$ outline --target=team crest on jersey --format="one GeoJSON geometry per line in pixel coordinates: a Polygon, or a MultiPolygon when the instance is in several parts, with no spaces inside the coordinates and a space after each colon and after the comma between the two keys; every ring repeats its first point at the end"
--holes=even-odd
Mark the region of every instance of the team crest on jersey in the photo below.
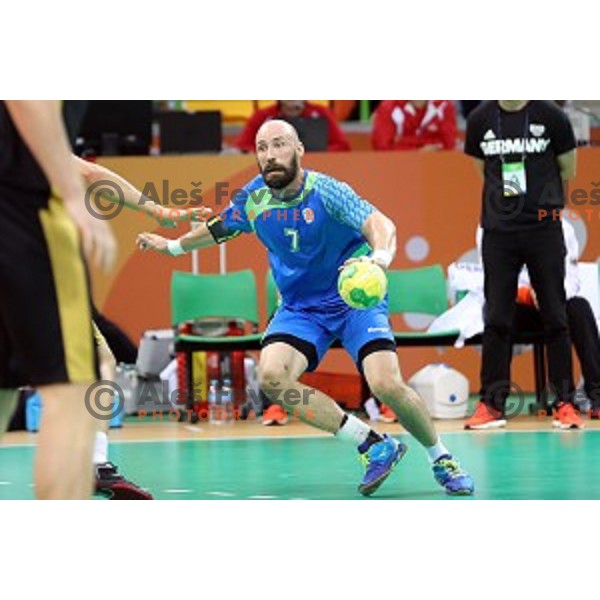
{"type": "Polygon", "coordinates": [[[303,217],[306,223],[310,224],[314,222],[315,218],[314,212],[312,208],[304,208],[302,212],[303,217]]]}
{"type": "Polygon", "coordinates": [[[542,124],[535,124],[531,123],[529,127],[530,131],[535,137],[539,137],[544,134],[545,130],[545,126],[542,124]]]}

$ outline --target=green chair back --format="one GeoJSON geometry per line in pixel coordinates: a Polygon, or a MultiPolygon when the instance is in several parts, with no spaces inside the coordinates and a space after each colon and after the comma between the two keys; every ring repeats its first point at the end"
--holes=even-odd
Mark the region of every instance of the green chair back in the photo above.
{"type": "Polygon", "coordinates": [[[388,280],[389,308],[390,314],[411,313],[424,314],[438,316],[445,312],[448,308],[448,303],[446,283],[443,267],[439,264],[420,268],[405,270],[391,270],[387,272],[388,280]]]}
{"type": "Polygon", "coordinates": [[[271,318],[277,309],[279,304],[279,293],[271,270],[269,269],[267,273],[266,282],[267,310],[267,319],[271,318]]]}
{"type": "Polygon", "coordinates": [[[172,276],[171,285],[171,309],[172,323],[175,325],[188,320],[211,317],[221,317],[242,319],[255,325],[259,323],[257,300],[257,290],[255,276],[252,270],[244,270],[221,275],[208,275],[174,271],[172,276]]]}

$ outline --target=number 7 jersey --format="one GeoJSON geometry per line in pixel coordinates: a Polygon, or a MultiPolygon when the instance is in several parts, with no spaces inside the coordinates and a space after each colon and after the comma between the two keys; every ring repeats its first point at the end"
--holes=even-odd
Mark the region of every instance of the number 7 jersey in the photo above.
{"type": "Polygon", "coordinates": [[[283,305],[297,309],[319,309],[334,308],[344,305],[337,291],[338,268],[349,258],[370,253],[370,248],[361,230],[366,219],[376,210],[374,206],[362,198],[348,185],[322,173],[305,170],[302,188],[284,199],[274,196],[261,175],[249,182],[220,216],[230,239],[243,232],[256,234],[268,251],[269,261],[275,281],[282,297],[283,305]]]}

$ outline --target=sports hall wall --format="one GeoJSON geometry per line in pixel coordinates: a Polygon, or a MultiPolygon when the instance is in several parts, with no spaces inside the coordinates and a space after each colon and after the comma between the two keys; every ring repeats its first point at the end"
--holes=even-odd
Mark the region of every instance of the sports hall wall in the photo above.
{"type": "MultiPolygon", "coordinates": [[[[475,248],[474,233],[479,217],[481,182],[471,162],[460,152],[421,153],[415,152],[391,153],[354,152],[345,154],[317,153],[306,156],[303,165],[325,172],[347,182],[395,221],[398,235],[398,254],[391,268],[407,268],[436,263],[446,266],[475,248]]],[[[120,244],[118,267],[108,276],[96,272],[92,274],[95,302],[105,314],[117,322],[137,341],[146,329],[166,328],[171,325],[169,304],[170,276],[172,270],[191,270],[191,256],[172,258],[138,252],[135,247],[136,233],[151,230],[174,238],[176,230],[158,229],[150,219],[125,209],[111,223],[120,244]]],[[[103,158],[101,163],[123,175],[141,189],[152,183],[164,204],[164,182],[168,182],[168,195],[180,188],[179,198],[189,197],[191,190],[200,190],[204,204],[217,211],[226,206],[226,196],[216,205],[216,185],[230,194],[256,174],[255,157],[248,155],[230,156],[202,156],[103,158]]],[[[479,353],[475,348],[437,350],[438,349],[403,349],[399,351],[404,376],[408,377],[426,363],[444,361],[466,374],[470,379],[472,392],[478,389],[479,353]]],[[[267,269],[266,252],[252,235],[243,235],[227,245],[227,270],[253,269],[257,277],[261,315],[265,314],[264,280],[267,269]]],[[[595,262],[600,256],[600,207],[588,203],[581,207],[578,229],[585,228],[587,240],[581,259],[595,262]]],[[[600,185],[600,149],[588,148],[579,150],[578,175],[572,187],[584,189],[589,196],[595,182],[600,185]]],[[[513,379],[525,390],[533,390],[530,352],[513,361],[513,379]]],[[[353,372],[353,365],[342,351],[330,351],[320,368],[328,371],[353,372]]],[[[200,271],[214,273],[219,269],[218,248],[211,248],[200,253],[200,271]]],[[[184,224],[177,231],[182,234],[190,227],[184,224]]]]}

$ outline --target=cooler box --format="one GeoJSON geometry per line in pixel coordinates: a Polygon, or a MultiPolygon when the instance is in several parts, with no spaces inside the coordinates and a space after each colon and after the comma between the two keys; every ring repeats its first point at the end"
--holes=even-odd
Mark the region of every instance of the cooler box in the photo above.
{"type": "Polygon", "coordinates": [[[172,329],[165,329],[163,330],[149,330],[144,333],[139,346],[136,366],[138,374],[144,378],[158,379],[161,372],[169,365],[173,353],[174,333],[172,329]]]}
{"type": "Polygon", "coordinates": [[[466,417],[468,408],[469,382],[464,375],[445,364],[430,364],[419,371],[407,382],[423,398],[432,417],[438,419],[457,419],[466,417]]]}

